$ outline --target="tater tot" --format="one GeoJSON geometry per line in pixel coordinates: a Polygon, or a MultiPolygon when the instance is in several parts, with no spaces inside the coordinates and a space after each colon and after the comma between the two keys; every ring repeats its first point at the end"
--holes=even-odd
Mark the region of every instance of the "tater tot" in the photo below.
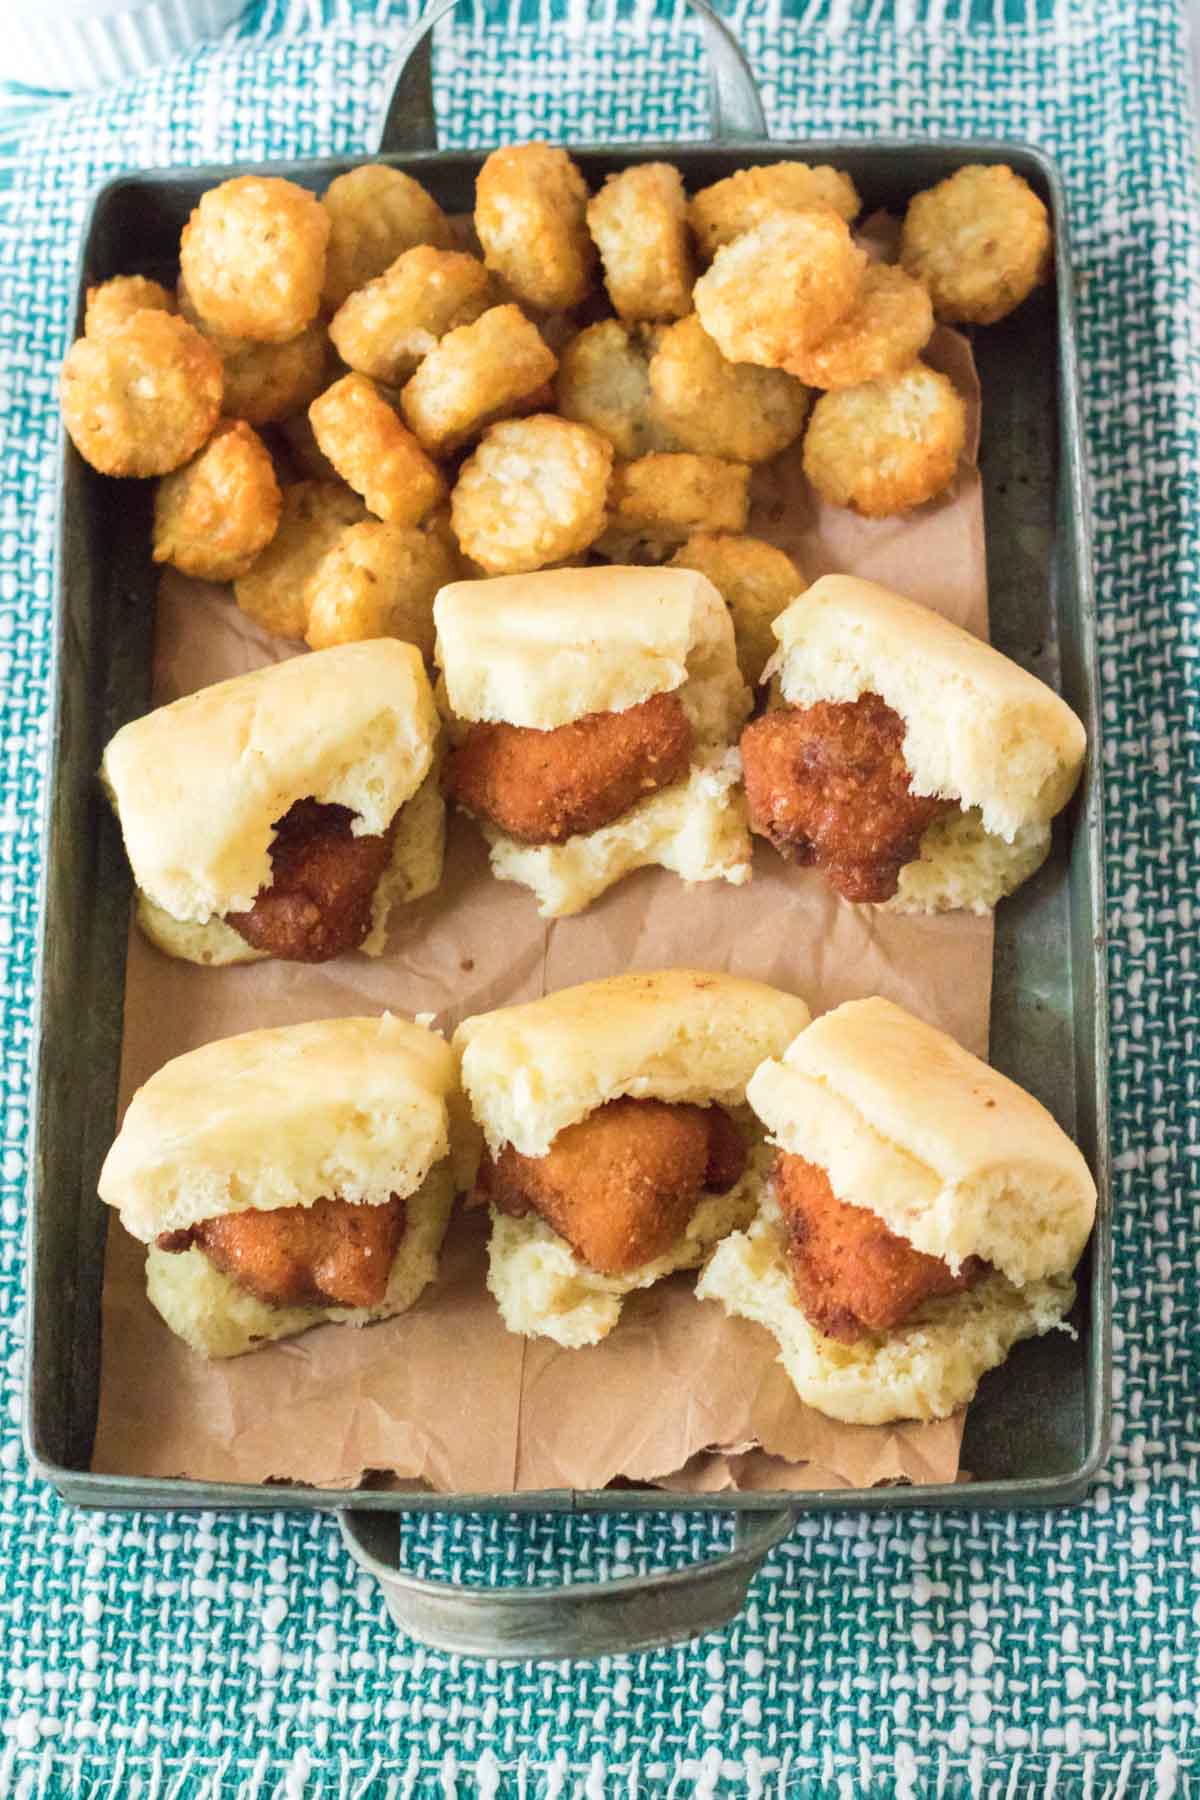
{"type": "Polygon", "coordinates": [[[459,576],[459,562],[442,535],[416,527],[404,527],[370,520],[345,528],[314,568],[306,589],[308,617],[305,639],[313,650],[380,637],[393,637],[414,644],[426,659],[432,658],[434,645],[433,602],[439,589],[459,576]]]}
{"type": "Polygon", "coordinates": [[[695,273],[687,217],[687,204],[681,175],[676,167],[663,163],[636,165],[608,178],[600,192],[587,205],[587,223],[602,260],[606,286],[615,311],[626,321],[675,319],[689,313],[695,273]]]}
{"type": "Polygon", "coordinates": [[[592,285],[596,253],[585,222],[588,193],[583,176],[568,153],[540,141],[498,149],[486,159],[477,178],[474,222],[486,265],[500,275],[523,304],[548,311],[571,308],[584,300],[592,285]]]}
{"type": "Polygon", "coordinates": [[[1007,165],[966,166],[936,186],[915,196],[908,206],[902,231],[900,253],[903,267],[928,290],[937,318],[947,322],[993,323],[1010,314],[1050,272],[1052,240],[1047,208],[1026,182],[1007,165]]]}
{"type": "Polygon", "coordinates": [[[454,245],[451,223],[433,197],[411,176],[381,164],[366,164],[335,178],[321,199],[331,224],[326,261],[322,302],[327,314],[336,311],[351,293],[383,273],[404,252],[422,244],[448,250],[454,245]]]}
{"type": "Polygon", "coordinates": [[[138,311],[151,310],[172,313],[176,310],[174,297],[160,283],[138,275],[114,277],[87,290],[84,332],[87,337],[99,341],[110,335],[138,311]]]}
{"type": "Polygon", "coordinates": [[[384,383],[399,384],[406,380],[437,342],[452,329],[474,322],[491,305],[489,275],[477,257],[421,245],[401,254],[383,274],[351,294],[332,319],[328,332],[336,350],[349,367],[384,383]]]}
{"type": "Polygon", "coordinates": [[[276,448],[287,472],[286,481],[305,480],[339,483],[338,472],[319,449],[307,410],[290,416],[279,422],[276,448]]]}
{"type": "Polygon", "coordinates": [[[749,468],[744,464],[693,454],[651,454],[615,468],[609,494],[609,525],[594,547],[611,560],[659,560],[699,530],[707,528],[743,532],[747,521],[749,468]]]}
{"type": "Polygon", "coordinates": [[[587,549],[603,527],[613,449],[606,439],[586,426],[543,414],[492,425],[462,469],[451,497],[452,526],[463,553],[490,574],[517,573],[559,563],[587,549]]]}
{"type": "Polygon", "coordinates": [[[792,373],[810,386],[829,390],[855,386],[898,372],[913,363],[933,331],[933,313],[929,298],[922,286],[894,265],[871,263],[865,271],[859,299],[849,313],[835,325],[829,335],[807,350],[797,352],[787,364],[792,373]]]}
{"type": "Polygon", "coordinates": [[[228,415],[258,426],[279,421],[306,408],[326,384],[330,359],[328,338],[323,325],[317,321],[296,337],[283,344],[270,344],[222,336],[211,340],[222,359],[225,384],[223,410],[228,415]]]}
{"type": "Polygon", "coordinates": [[[102,473],[117,476],[144,477],[167,474],[190,460],[210,434],[220,413],[223,386],[222,367],[216,351],[187,322],[165,311],[139,310],[99,341],[84,337],[73,343],[61,370],[60,394],[65,428],[82,456],[102,473]]]}
{"type": "Polygon", "coordinates": [[[167,562],[189,576],[224,583],[246,573],[274,536],[280,519],[281,496],[270,455],[255,431],[243,421],[225,420],[219,424],[206,445],[190,463],[159,481],[154,506],[153,557],[156,562],[167,562]]]}
{"type": "Polygon", "coordinates": [[[780,549],[758,538],[702,532],[693,535],[671,560],[672,566],[695,570],[705,575],[722,594],[732,618],[739,665],[744,682],[753,689],[760,683],[764,667],[777,646],[771,624],[808,585],[794,561],[780,549]]]}
{"type": "Polygon", "coordinates": [[[272,540],[247,573],[234,581],[234,596],[239,608],[266,630],[295,639],[303,638],[307,623],[307,584],[318,563],[346,527],[364,521],[367,512],[359,497],[341,483],[305,481],[283,488],[279,524],[272,540]]]}
{"type": "Polygon", "coordinates": [[[553,378],[558,361],[536,328],[515,304],[491,308],[472,324],[450,331],[426,357],[402,391],[401,406],[409,427],[428,451],[439,455],[460,446],[489,423],[518,410],[524,401],[553,378]]]}
{"type": "Polygon", "coordinates": [[[823,395],[815,405],[804,441],[804,472],[815,489],[829,503],[850,508],[869,518],[902,513],[940,494],[952,482],[965,440],[966,418],[964,402],[948,378],[918,361],[900,375],[823,395]]]}
{"type": "Polygon", "coordinates": [[[329,216],[315,196],[293,183],[277,177],[241,176],[225,182],[203,194],[182,233],[180,255],[181,271],[189,296],[201,319],[215,331],[260,342],[281,343],[297,336],[313,321],[319,309],[330,226],[329,216]]]}
{"type": "Polygon", "coordinates": [[[563,351],[556,383],[557,410],[566,418],[590,425],[608,438],[618,456],[629,461],[653,451],[676,451],[685,447],[660,417],[649,383],[649,359],[662,334],[653,326],[628,327],[613,318],[585,328],[571,340],[563,351]]]}
{"type": "Polygon", "coordinates": [[[416,525],[445,494],[445,484],[441,473],[387,401],[368,378],[353,373],[336,382],[312,403],[308,411],[318,446],[346,482],[364,497],[369,510],[377,517],[399,525],[416,525]]]}
{"type": "Polygon", "coordinates": [[[735,461],[760,462],[778,454],[800,434],[808,408],[808,390],[783,370],[727,361],[696,315],[692,314],[663,330],[649,365],[649,383],[658,415],[686,450],[735,461]]]}
{"type": "Polygon", "coordinates": [[[797,353],[824,338],[857,301],[866,262],[865,254],[854,245],[846,223],[829,208],[775,214],[718,251],[710,269],[694,286],[694,303],[701,322],[728,360],[781,368],[797,353]]]}
{"type": "Polygon", "coordinates": [[[717,250],[774,213],[824,207],[830,208],[849,224],[861,210],[859,197],[851,177],[828,166],[813,166],[800,162],[782,162],[739,171],[696,193],[690,204],[689,217],[700,251],[709,260],[717,250]]]}

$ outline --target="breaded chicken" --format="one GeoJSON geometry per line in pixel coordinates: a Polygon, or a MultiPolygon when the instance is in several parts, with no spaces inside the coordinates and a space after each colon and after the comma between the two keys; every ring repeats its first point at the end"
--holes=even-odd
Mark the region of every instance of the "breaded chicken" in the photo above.
{"type": "Polygon", "coordinates": [[[828,207],[849,224],[860,211],[860,200],[850,176],[827,166],[814,166],[799,162],[782,162],[741,170],[697,192],[690,203],[689,218],[703,257],[711,259],[717,250],[776,212],[828,207]]]}
{"type": "Polygon", "coordinates": [[[449,220],[432,196],[412,176],[382,164],[363,164],[334,179],[321,199],[331,222],[321,303],[327,314],[335,312],[350,294],[383,273],[403,252],[421,244],[449,250],[454,242],[449,220]]]}
{"type": "Polygon", "coordinates": [[[188,462],[208,438],[219,417],[224,387],[219,356],[205,338],[182,319],[163,310],[142,309],[98,339],[83,336],[72,345],[61,369],[60,394],[64,426],[82,457],[102,473],[113,476],[146,477],[166,474],[188,462]]]}
{"type": "Polygon", "coordinates": [[[371,927],[374,891],[391,857],[396,818],[382,835],[353,835],[353,813],[346,807],[306,799],[297,801],[275,825],[271,848],[272,884],[260,890],[250,911],[225,915],[225,922],[253,947],[280,960],[320,963],[359,947],[371,927]]]}
{"type": "Polygon", "coordinates": [[[312,403],[308,411],[318,446],[349,486],[362,495],[371,514],[400,526],[417,524],[446,494],[442,473],[373,382],[353,372],[332,385],[312,403]]]}
{"type": "Polygon", "coordinates": [[[824,500],[870,517],[893,516],[936,498],[952,484],[966,439],[966,411],[963,399],[947,377],[918,361],[900,374],[822,395],[814,408],[805,434],[803,457],[804,474],[824,500]]]}
{"type": "Polygon", "coordinates": [[[1013,311],[1038,284],[1048,279],[1052,261],[1052,237],[1047,208],[1026,182],[1007,165],[968,166],[911,200],[903,225],[900,250],[903,267],[928,290],[937,318],[947,322],[994,323],[1013,311]]]}
{"type": "Polygon", "coordinates": [[[723,1108],[667,1103],[652,1099],[619,1098],[602,1105],[580,1122],[561,1131],[544,1157],[526,1157],[507,1144],[495,1160],[486,1155],[479,1171],[477,1197],[516,1217],[533,1210],[558,1233],[591,1269],[606,1275],[623,1275],[666,1253],[681,1235],[704,1193],[727,1193],[742,1176],[747,1154],[738,1129],[723,1108]]]}
{"type": "Polygon", "coordinates": [[[304,636],[311,650],[387,636],[414,644],[428,661],[432,658],[434,646],[433,601],[440,587],[458,578],[461,563],[443,533],[423,527],[404,527],[371,520],[346,527],[315,567],[306,587],[307,623],[304,636]]]}
{"type": "Polygon", "coordinates": [[[568,342],[562,353],[556,384],[557,411],[565,418],[588,424],[610,440],[618,457],[631,461],[651,452],[675,452],[686,448],[660,417],[649,384],[649,360],[661,336],[661,328],[647,325],[628,327],[614,318],[587,327],[568,342]]]}
{"type": "Polygon", "coordinates": [[[173,313],[176,309],[175,300],[169,291],[157,282],[138,275],[114,277],[87,290],[84,332],[87,337],[100,341],[124,324],[138,311],[153,310],[173,313]]]}
{"type": "Polygon", "coordinates": [[[529,400],[553,378],[558,360],[534,324],[513,304],[492,307],[471,324],[451,329],[425,357],[401,393],[401,407],[409,427],[430,454],[443,455],[468,441],[492,422],[528,408],[529,400]]]}
{"type": "Polygon", "coordinates": [[[386,1204],[365,1204],[321,1197],[311,1204],[262,1211],[249,1210],[213,1218],[187,1230],[161,1235],[156,1247],[167,1252],[183,1252],[195,1244],[219,1270],[265,1304],[280,1306],[340,1306],[354,1308],[376,1306],[385,1298],[394,1258],[406,1225],[405,1201],[394,1194],[386,1204]]]}
{"type": "Polygon", "coordinates": [[[523,304],[545,311],[568,309],[582,302],[592,287],[597,255],[586,225],[587,187],[581,172],[566,151],[537,141],[495,150],[483,163],[476,181],[475,227],[488,268],[496,271],[523,304]]]}
{"type": "Polygon", "coordinates": [[[903,371],[914,361],[933,331],[933,310],[923,286],[892,264],[872,263],[866,268],[858,302],[830,333],[810,349],[796,352],[787,365],[791,373],[810,386],[825,389],[852,387],[903,371]]]}
{"type": "Polygon", "coordinates": [[[793,560],[776,546],[751,536],[702,532],[694,534],[671,559],[671,566],[696,570],[706,576],[720,592],[732,617],[738,661],[743,680],[752,690],[757,687],[767,662],[777,647],[771,624],[809,584],[793,560]]]}
{"type": "Polygon", "coordinates": [[[905,722],[877,695],[868,692],[852,703],[820,702],[807,708],[785,707],[769,711],[745,727],[740,743],[751,827],[791,861],[819,866],[832,886],[848,901],[881,903],[896,894],[901,866],[916,857],[924,830],[952,804],[935,796],[914,796],[904,755],[905,722]]]}
{"type": "Polygon", "coordinates": [[[366,509],[358,495],[340,481],[305,480],[283,488],[280,518],[274,537],[247,572],[235,580],[234,596],[239,608],[265,630],[288,638],[303,638],[308,624],[307,584],[324,555],[337,542],[344,528],[367,519],[366,509]]]}
{"type": "Polygon", "coordinates": [[[463,553],[491,575],[522,573],[562,562],[586,550],[602,531],[613,455],[609,441],[589,427],[544,413],[529,418],[506,420],[491,426],[462,468],[451,496],[451,525],[463,553]]]}
{"type": "Polygon", "coordinates": [[[155,493],[152,555],[155,562],[167,562],[191,577],[225,583],[245,574],[275,535],[281,512],[281,494],[269,453],[254,429],[243,421],[222,421],[200,453],[181,469],[162,478],[155,493]]]}
{"type": "Polygon", "coordinates": [[[183,230],[180,248],[181,272],[190,298],[201,318],[217,332],[279,344],[297,336],[316,318],[320,304],[330,227],[330,217],[317,198],[299,185],[278,177],[250,175],[233,178],[203,193],[183,230]]]}
{"type": "Polygon", "coordinates": [[[719,250],[709,270],[695,283],[694,304],[702,325],[728,360],[784,368],[796,355],[822,340],[857,302],[867,258],[853,242],[847,224],[830,208],[773,214],[719,250]]]}
{"type": "Polygon", "coordinates": [[[474,724],[447,761],[447,789],[463,806],[519,842],[551,845],[597,829],[623,814],[639,800],[685,777],[692,750],[692,728],[680,701],[672,694],[658,694],[621,712],[597,712],[548,731],[502,724],[474,724]]]}
{"type": "Polygon", "coordinates": [[[895,1233],[873,1211],[838,1200],[823,1168],[791,1153],[779,1152],[770,1179],[788,1231],[787,1260],[797,1298],[808,1319],[820,1331],[838,1342],[853,1343],[872,1332],[883,1332],[902,1325],[925,1301],[967,1290],[986,1273],[988,1266],[976,1257],[967,1258],[957,1276],[943,1260],[919,1251],[895,1233]]]}
{"type": "Polygon", "coordinates": [[[406,381],[429,351],[451,330],[473,322],[492,305],[489,274],[477,257],[420,245],[401,254],[382,274],[350,295],[330,322],[329,334],[334,347],[349,367],[378,381],[394,385],[406,381]]]}
{"type": "Polygon", "coordinates": [[[809,396],[804,385],[783,370],[727,361],[694,313],[663,330],[649,363],[649,383],[657,413],[686,451],[751,464],[777,455],[799,436],[808,410],[809,396]]]}
{"type": "Polygon", "coordinates": [[[608,497],[609,523],[594,548],[612,561],[660,561],[696,531],[706,529],[740,532],[748,521],[750,468],[742,463],[688,453],[651,454],[615,468],[608,497]]]}
{"type": "Polygon", "coordinates": [[[687,204],[680,170],[664,162],[634,165],[609,178],[587,206],[587,223],[601,256],[608,293],[617,314],[625,321],[678,319],[691,310],[691,289],[696,275],[687,220],[687,204]]]}

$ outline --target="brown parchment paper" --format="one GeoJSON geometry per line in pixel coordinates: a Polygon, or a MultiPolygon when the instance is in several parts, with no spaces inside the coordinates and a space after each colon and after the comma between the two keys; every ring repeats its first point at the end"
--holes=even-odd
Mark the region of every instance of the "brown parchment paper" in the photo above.
{"type": "MultiPolygon", "coordinates": [[[[145,1298],[142,1249],[112,1220],[104,1280],[100,1404],[92,1467],[100,1472],[255,1483],[270,1479],[348,1489],[364,1479],[466,1494],[600,1487],[618,1478],[699,1493],[954,1480],[963,1421],[847,1428],[800,1404],[765,1331],[694,1298],[692,1277],[679,1275],[627,1300],[618,1329],[597,1348],[573,1351],[507,1334],[486,1288],[486,1219],[457,1210],[436,1281],[406,1316],[361,1330],[330,1325],[232,1361],[205,1363],[168,1332],[145,1298]]],[[[348,957],[320,967],[271,963],[217,971],[164,958],[132,931],[127,977],[120,1105],[166,1059],[234,1031],[352,1013],[430,1013],[447,1033],[465,1015],[631,967],[698,966],[749,974],[802,993],[815,1012],[875,992],[891,997],[986,1055],[992,957],[992,922],[974,917],[904,918],[841,902],[814,871],[787,868],[760,842],[751,885],[687,887],[662,870],[631,876],[574,919],[541,922],[526,890],[491,879],[481,838],[468,820],[451,820],[445,878],[438,893],[397,913],[384,958],[348,957]]],[[[819,504],[800,473],[799,448],[755,475],[752,530],[793,552],[808,578],[839,569],[891,584],[980,634],[986,632],[986,579],[976,447],[979,395],[966,343],[941,330],[926,353],[969,397],[969,455],[950,494],[902,520],[866,521],[819,504]]],[[[294,652],[238,614],[227,592],[167,576],[157,608],[154,691],[156,704],[294,652]]]]}

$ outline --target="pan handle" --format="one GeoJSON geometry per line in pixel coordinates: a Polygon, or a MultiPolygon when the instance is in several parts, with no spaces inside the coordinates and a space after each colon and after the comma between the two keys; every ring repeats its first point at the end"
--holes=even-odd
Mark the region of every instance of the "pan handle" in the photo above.
{"type": "MultiPolygon", "coordinates": [[[[380,153],[438,149],[437,125],[433,106],[431,32],[435,24],[457,4],[459,0],[433,0],[403,38],[385,90],[390,95],[380,121],[379,149],[380,153]]],[[[754,76],[740,44],[707,0],[688,0],[692,8],[700,15],[710,62],[712,140],[721,143],[764,141],[768,135],[764,111],[754,76]]]]}
{"type": "Polygon", "coordinates": [[[337,1514],[344,1543],[356,1563],[378,1579],[393,1620],[404,1633],[434,1647],[462,1655],[506,1661],[589,1658],[647,1650],[687,1640],[724,1627],[742,1610],[750,1583],[772,1549],[786,1537],[797,1520],[791,1509],[738,1514],[733,1550],[687,1569],[556,1588],[471,1589],[421,1579],[398,1570],[401,1516],[394,1512],[345,1510],[337,1514]]]}

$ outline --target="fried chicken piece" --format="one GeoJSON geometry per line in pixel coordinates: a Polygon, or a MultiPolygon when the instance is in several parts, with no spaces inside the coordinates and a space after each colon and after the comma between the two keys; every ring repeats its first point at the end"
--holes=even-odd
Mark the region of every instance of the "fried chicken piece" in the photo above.
{"type": "Polygon", "coordinates": [[[690,762],[693,732],[680,701],[672,694],[658,694],[621,712],[596,712],[549,731],[502,724],[475,724],[448,760],[448,790],[465,807],[519,841],[536,844],[559,844],[576,834],[594,831],[626,812],[637,801],[684,778],[690,762]]]}
{"type": "Polygon", "coordinates": [[[354,836],[351,829],[354,814],[347,808],[302,798],[277,822],[270,850],[273,878],[271,885],[260,890],[249,912],[225,914],[226,922],[254,948],[281,960],[315,963],[325,961],[359,946],[371,928],[374,891],[390,859],[397,819],[382,834],[354,836]]]}
{"type": "Polygon", "coordinates": [[[393,1194],[386,1204],[363,1204],[322,1197],[313,1203],[263,1211],[251,1210],[209,1219],[187,1230],[159,1235],[158,1249],[176,1254],[196,1245],[220,1271],[266,1305],[372,1307],[384,1301],[395,1255],[406,1226],[405,1200],[393,1194]]]}
{"type": "Polygon", "coordinates": [[[799,1156],[780,1151],[770,1178],[788,1230],[787,1259],[797,1297],[809,1321],[829,1338],[852,1344],[868,1333],[886,1331],[903,1324],[924,1301],[968,1290],[987,1272],[988,1265],[977,1257],[967,1258],[956,1276],[943,1260],[919,1251],[895,1233],[872,1211],[837,1199],[825,1170],[799,1156]]]}
{"type": "Polygon", "coordinates": [[[666,1253],[681,1235],[703,1194],[728,1192],[741,1177],[747,1154],[736,1126],[724,1109],[625,1097],[610,1101],[556,1136],[547,1154],[538,1158],[524,1156],[507,1143],[496,1160],[485,1155],[477,1182],[477,1196],[513,1217],[534,1211],[567,1242],[584,1263],[601,1274],[622,1275],[666,1253]]]}
{"type": "Polygon", "coordinates": [[[850,703],[819,702],[807,708],[787,707],[767,712],[742,731],[741,748],[751,828],[768,839],[782,855],[801,865],[815,863],[842,897],[854,902],[884,902],[896,894],[901,866],[914,858],[927,825],[953,804],[935,796],[914,796],[904,755],[905,722],[877,694],[867,693],[850,703]]]}

